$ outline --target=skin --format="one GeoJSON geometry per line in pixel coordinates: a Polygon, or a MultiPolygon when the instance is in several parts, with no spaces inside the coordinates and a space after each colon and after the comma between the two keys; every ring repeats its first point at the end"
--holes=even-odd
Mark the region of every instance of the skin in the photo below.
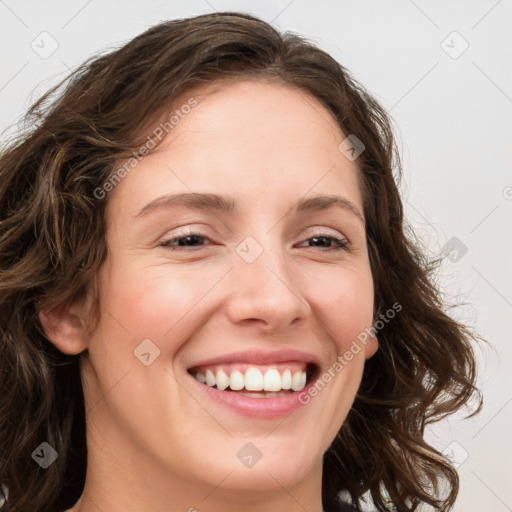
{"type": "Polygon", "coordinates": [[[97,276],[102,316],[92,336],[86,333],[91,301],[41,313],[40,318],[49,338],[63,353],[83,353],[82,370],[87,416],[88,469],[84,493],[72,512],[199,511],[321,511],[322,458],[348,413],[360,383],[365,360],[377,351],[377,339],[370,339],[334,379],[307,404],[284,419],[248,419],[215,404],[187,382],[186,368],[193,362],[243,349],[295,348],[317,355],[324,373],[372,321],[373,287],[363,223],[350,209],[332,207],[326,211],[295,213],[292,207],[298,199],[319,194],[337,194],[349,200],[363,213],[356,161],[349,161],[337,148],[346,137],[330,114],[315,98],[288,86],[250,80],[193,89],[175,103],[181,106],[192,94],[199,104],[175,127],[168,137],[109,193],[106,215],[109,255],[97,276]],[[180,206],[164,207],[137,218],[142,207],[163,194],[193,191],[226,194],[239,201],[240,213],[193,211],[180,206]],[[257,241],[264,252],[250,265],[235,250],[248,235],[257,241]],[[133,353],[144,339],[151,339],[161,354],[147,367],[133,353]],[[187,235],[188,228],[206,238],[175,250],[158,245],[165,239],[187,235]],[[235,454],[250,440],[263,456],[251,469],[243,465],[235,454]],[[334,241],[311,241],[314,236],[336,236],[348,240],[349,248],[336,251],[334,241]]]}

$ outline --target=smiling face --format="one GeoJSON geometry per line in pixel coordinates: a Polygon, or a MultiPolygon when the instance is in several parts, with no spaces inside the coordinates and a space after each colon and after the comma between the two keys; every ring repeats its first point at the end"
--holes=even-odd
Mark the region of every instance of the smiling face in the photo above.
{"type": "Polygon", "coordinates": [[[376,339],[354,351],[352,342],[373,320],[373,285],[366,244],[362,202],[356,165],[337,149],[346,136],[323,106],[312,97],[287,86],[253,81],[243,81],[193,91],[198,103],[151,155],[146,157],[110,192],[106,213],[109,254],[98,275],[101,309],[100,323],[88,342],[82,368],[88,416],[89,469],[112,466],[129,482],[134,472],[149,486],[165,480],[207,489],[217,487],[216,495],[233,490],[272,493],[310,481],[320,486],[322,457],[344,421],[360,384],[365,359],[377,350],[376,339]],[[225,377],[257,390],[259,378],[272,368],[265,382],[274,393],[285,387],[306,391],[330,371],[334,376],[304,404],[297,399],[300,393],[287,389],[278,398],[247,396],[226,387],[225,377]],[[216,388],[197,381],[208,373],[211,385],[219,370],[223,372],[216,388]],[[334,363],[352,347],[353,359],[347,364],[334,363]],[[312,198],[319,196],[339,196],[335,202],[312,198]],[[294,384],[287,384],[286,369],[295,377],[294,384]],[[303,369],[308,380],[301,383],[303,369]]]}

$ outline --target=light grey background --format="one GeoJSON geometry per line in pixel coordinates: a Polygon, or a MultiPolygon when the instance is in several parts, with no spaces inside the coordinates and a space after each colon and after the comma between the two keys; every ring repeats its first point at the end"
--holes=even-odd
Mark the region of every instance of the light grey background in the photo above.
{"type": "Polygon", "coordinates": [[[198,0],[186,2],[170,1],[102,1],[98,0],[32,1],[0,0],[0,130],[13,133],[15,122],[33,100],[68,71],[101,50],[121,44],[161,20],[223,10],[240,10],[258,15],[277,26],[307,36],[340,61],[389,110],[394,119],[403,161],[404,179],[401,185],[407,216],[433,256],[447,251],[446,244],[455,237],[460,251],[450,253],[440,269],[439,281],[448,301],[469,303],[453,313],[476,328],[492,344],[478,351],[481,386],[485,395],[485,410],[475,418],[463,421],[456,418],[439,424],[428,433],[435,447],[450,451],[460,464],[461,492],[455,512],[512,511],[512,444],[510,436],[512,409],[510,318],[512,314],[511,260],[512,202],[511,144],[512,82],[512,0],[456,1],[397,0],[391,1],[248,1],[198,0]],[[50,56],[52,45],[58,45],[50,56]]]}

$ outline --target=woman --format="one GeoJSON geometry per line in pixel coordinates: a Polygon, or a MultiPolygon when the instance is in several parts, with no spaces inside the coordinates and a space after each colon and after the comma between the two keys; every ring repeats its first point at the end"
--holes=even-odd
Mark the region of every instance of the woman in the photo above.
{"type": "Polygon", "coordinates": [[[90,60],[32,107],[26,118],[35,125],[6,147],[0,162],[1,353],[0,480],[7,492],[4,511],[231,511],[356,510],[367,498],[378,511],[412,511],[424,504],[449,511],[457,496],[458,476],[451,463],[423,439],[426,425],[460,409],[476,392],[472,333],[444,313],[438,291],[429,279],[430,263],[404,232],[402,207],[393,172],[398,180],[400,165],[389,119],[380,105],[330,56],[298,36],[280,33],[254,16],[227,12],[161,23],[110,54],[90,60]]]}

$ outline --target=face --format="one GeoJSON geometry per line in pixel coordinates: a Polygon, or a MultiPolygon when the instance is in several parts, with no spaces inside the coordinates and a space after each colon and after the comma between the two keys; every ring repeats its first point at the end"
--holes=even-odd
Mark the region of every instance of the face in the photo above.
{"type": "MultiPolygon", "coordinates": [[[[152,153],[141,160],[109,194],[106,214],[109,255],[98,275],[101,309],[100,324],[88,340],[82,368],[88,415],[88,435],[122,458],[175,478],[214,487],[229,473],[219,488],[260,491],[291,486],[309,476],[321,473],[322,457],[344,421],[359,386],[365,359],[377,350],[376,339],[355,346],[358,335],[372,324],[373,286],[367,250],[357,166],[337,149],[346,137],[323,106],[307,94],[282,85],[245,81],[193,90],[197,103],[152,153]],[[337,196],[342,199],[326,207],[316,196],[337,196]],[[173,195],[194,193],[195,197],[178,200],[173,195]],[[202,194],[223,196],[224,202],[214,198],[202,194]]],[[[178,105],[187,103],[189,92],[178,105]]]]}

